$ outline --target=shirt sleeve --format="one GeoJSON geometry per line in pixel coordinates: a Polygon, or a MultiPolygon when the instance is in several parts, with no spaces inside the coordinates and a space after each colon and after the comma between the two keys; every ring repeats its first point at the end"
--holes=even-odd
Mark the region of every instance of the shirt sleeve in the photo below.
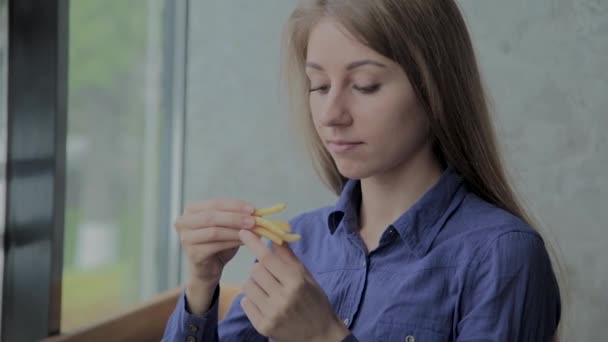
{"type": "Polygon", "coordinates": [[[215,289],[212,305],[208,312],[201,316],[191,314],[187,309],[187,298],[184,290],[179,298],[176,306],[168,321],[162,341],[165,342],[182,341],[193,342],[214,342],[218,341],[218,334],[217,330],[218,320],[218,308],[219,286],[215,289]]]}
{"type": "Polygon", "coordinates": [[[561,307],[559,289],[544,243],[537,234],[525,232],[509,232],[500,236],[481,253],[479,259],[471,265],[461,300],[460,317],[457,327],[457,342],[485,341],[496,342],[551,341],[555,335],[560,318],[561,307]]]}
{"type": "Polygon", "coordinates": [[[168,321],[162,341],[167,342],[181,341],[188,342],[239,342],[243,341],[258,342],[267,342],[266,338],[258,333],[251,324],[245,314],[240,305],[241,294],[234,300],[226,316],[222,321],[218,323],[219,301],[219,295],[220,287],[218,286],[215,291],[211,307],[208,312],[201,316],[191,314],[187,309],[187,299],[184,291],[181,295],[175,308],[168,321]]]}
{"type": "Polygon", "coordinates": [[[349,335],[342,340],[341,342],[359,342],[359,340],[352,334],[349,335]]]}
{"type": "Polygon", "coordinates": [[[224,319],[219,325],[219,336],[221,342],[240,342],[244,341],[251,342],[268,342],[267,338],[257,332],[242,309],[240,302],[244,295],[242,293],[238,295],[232,303],[224,319]]]}

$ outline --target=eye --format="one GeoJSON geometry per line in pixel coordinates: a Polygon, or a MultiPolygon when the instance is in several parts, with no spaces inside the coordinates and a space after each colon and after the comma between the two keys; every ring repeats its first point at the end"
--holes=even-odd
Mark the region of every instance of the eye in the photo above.
{"type": "Polygon", "coordinates": [[[362,93],[367,95],[372,94],[376,92],[380,89],[380,84],[372,84],[374,85],[364,86],[360,86],[354,85],[353,88],[358,91],[362,93]]]}
{"type": "Polygon", "coordinates": [[[310,93],[317,92],[321,92],[319,93],[325,94],[328,92],[330,87],[327,85],[321,85],[323,86],[311,87],[309,90],[310,93]]]}

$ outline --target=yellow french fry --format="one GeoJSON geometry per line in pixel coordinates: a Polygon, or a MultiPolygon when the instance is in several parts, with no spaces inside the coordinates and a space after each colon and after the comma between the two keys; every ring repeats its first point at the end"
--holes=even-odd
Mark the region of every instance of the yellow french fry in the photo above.
{"type": "Polygon", "coordinates": [[[282,211],[286,209],[287,205],[283,203],[279,203],[271,207],[265,208],[256,209],[254,212],[254,216],[258,216],[258,217],[270,215],[275,214],[282,211]]]}
{"type": "Polygon", "coordinates": [[[297,234],[289,234],[283,233],[282,235],[278,235],[270,231],[265,228],[260,226],[256,226],[256,228],[254,228],[254,232],[273,241],[274,242],[279,245],[282,245],[283,240],[284,241],[291,242],[295,242],[301,239],[301,236],[297,234]]]}
{"type": "Polygon", "coordinates": [[[277,228],[276,222],[267,219],[256,217],[256,227],[264,228],[266,230],[281,239],[288,242],[294,242],[299,240],[302,236],[295,234],[289,234],[283,231],[278,227],[277,228]]]}
{"type": "Polygon", "coordinates": [[[275,223],[267,219],[266,219],[259,217],[255,217],[255,224],[262,227],[275,234],[281,237],[284,233],[275,223]]]}
{"type": "Polygon", "coordinates": [[[269,239],[279,245],[283,244],[283,241],[292,242],[298,241],[302,236],[295,234],[289,234],[292,230],[288,222],[282,221],[275,221],[263,218],[261,216],[273,215],[286,209],[286,204],[280,203],[271,207],[256,209],[253,213],[256,225],[254,232],[264,237],[269,239]]]}
{"type": "Polygon", "coordinates": [[[256,234],[260,235],[274,242],[275,244],[282,245],[283,241],[280,237],[264,228],[265,227],[256,226],[253,230],[256,234]]]}
{"type": "Polygon", "coordinates": [[[292,230],[288,222],[282,221],[273,221],[279,229],[280,228],[282,231],[287,232],[291,232],[292,230]]]}
{"type": "Polygon", "coordinates": [[[298,234],[285,234],[281,236],[284,241],[291,242],[295,242],[299,240],[300,240],[301,236],[298,234]]]}

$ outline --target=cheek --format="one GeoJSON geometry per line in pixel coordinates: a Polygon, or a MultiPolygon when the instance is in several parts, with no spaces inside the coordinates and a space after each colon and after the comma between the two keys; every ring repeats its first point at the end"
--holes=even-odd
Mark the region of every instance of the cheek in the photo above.
{"type": "Polygon", "coordinates": [[[389,154],[400,153],[404,151],[415,149],[425,141],[429,133],[427,116],[417,102],[410,97],[395,97],[385,98],[383,103],[378,105],[375,111],[378,115],[374,119],[369,122],[365,123],[368,127],[374,127],[374,140],[378,142],[377,148],[385,151],[389,154]]]}
{"type": "Polygon", "coordinates": [[[309,108],[312,121],[316,129],[317,128],[318,128],[320,110],[321,108],[321,103],[319,99],[315,97],[310,97],[308,102],[309,104],[309,108]]]}
{"type": "Polygon", "coordinates": [[[424,149],[428,142],[430,132],[427,118],[426,117],[423,112],[412,112],[404,116],[398,134],[395,138],[397,144],[395,153],[396,155],[395,162],[399,163],[404,160],[408,160],[424,149]]]}

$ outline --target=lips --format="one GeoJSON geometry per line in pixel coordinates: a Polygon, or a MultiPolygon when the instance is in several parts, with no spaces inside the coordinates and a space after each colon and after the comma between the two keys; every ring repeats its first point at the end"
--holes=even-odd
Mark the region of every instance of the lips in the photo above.
{"type": "Polygon", "coordinates": [[[336,153],[343,153],[348,152],[354,149],[362,144],[361,142],[348,141],[340,140],[335,140],[331,141],[327,141],[327,146],[330,151],[336,153]]]}

